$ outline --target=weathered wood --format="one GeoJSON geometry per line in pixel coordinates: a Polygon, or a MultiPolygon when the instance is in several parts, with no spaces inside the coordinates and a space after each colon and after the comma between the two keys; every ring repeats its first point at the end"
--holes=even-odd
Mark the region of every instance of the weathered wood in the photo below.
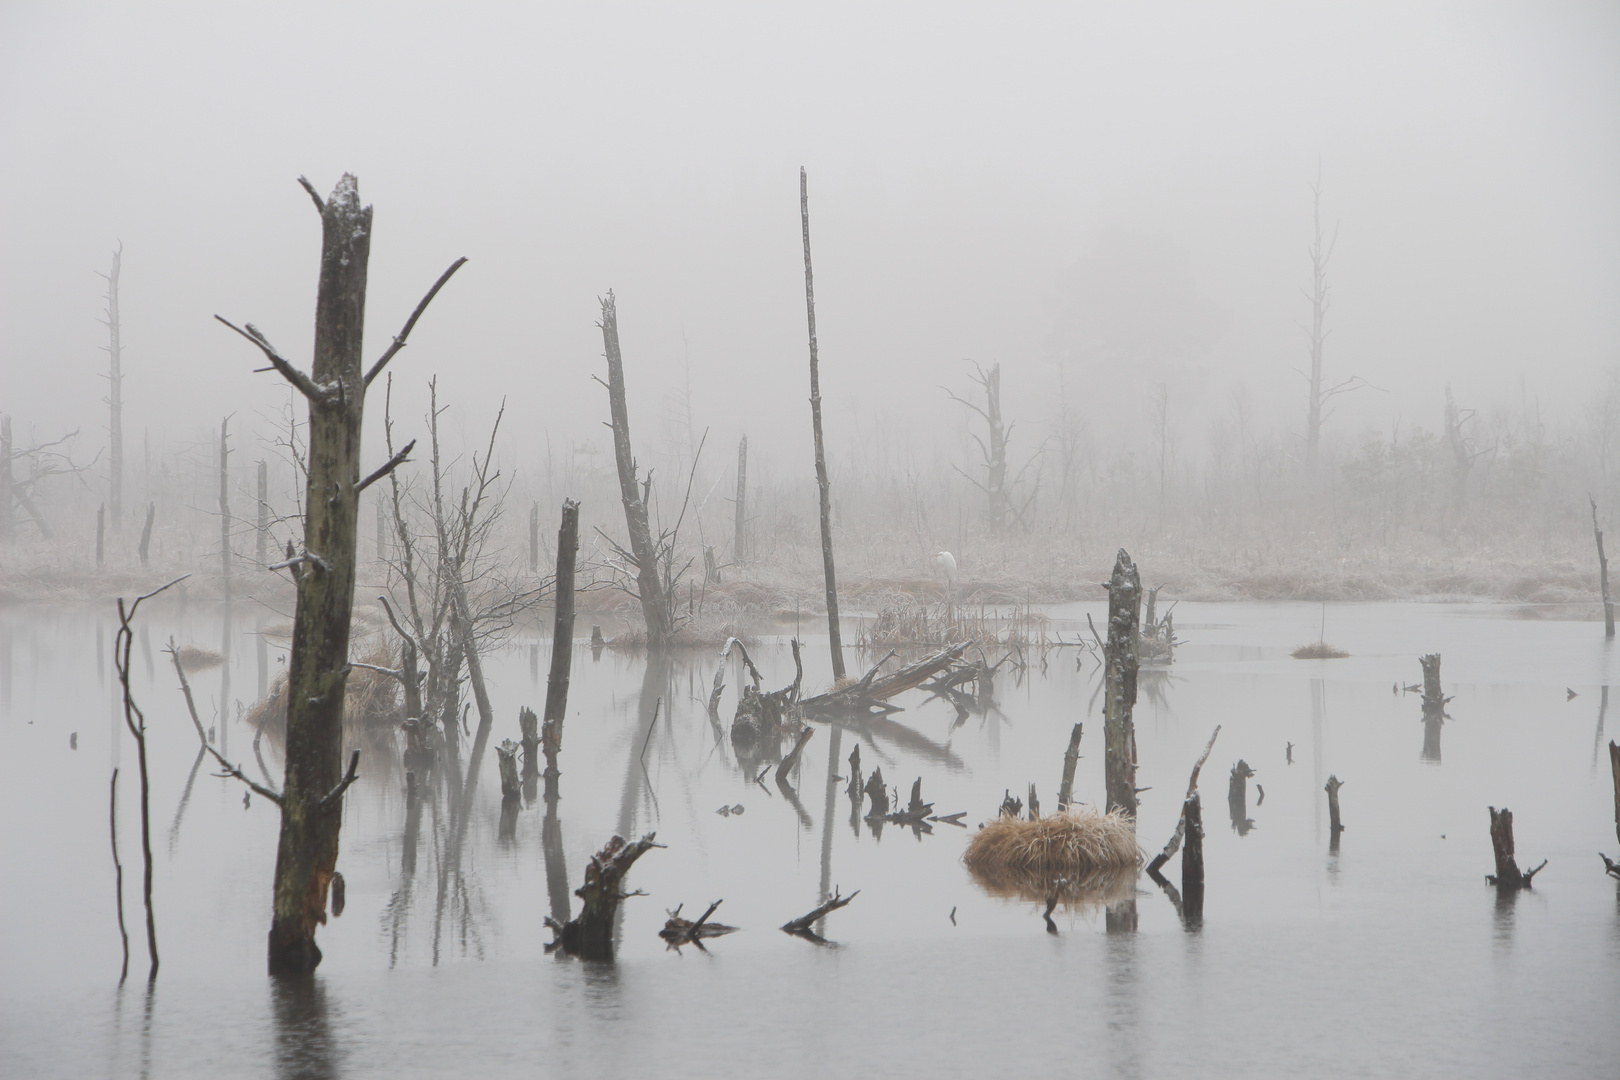
{"type": "Polygon", "coordinates": [[[1545,858],[1540,865],[1529,871],[1521,871],[1515,860],[1515,847],[1512,812],[1504,807],[1501,811],[1489,806],[1490,820],[1490,833],[1496,870],[1496,874],[1486,875],[1486,881],[1501,890],[1511,890],[1531,887],[1533,876],[1548,864],[1545,858]]]}
{"type": "Polygon", "coordinates": [[[847,905],[859,894],[860,889],[844,897],[836,886],[833,896],[809,912],[782,925],[781,929],[785,932],[799,936],[818,937],[812,929],[815,923],[834,911],[847,905]]]}
{"type": "Polygon", "coordinates": [[[1105,677],[1105,785],[1108,811],[1121,810],[1135,820],[1137,809],[1136,775],[1137,753],[1133,719],[1133,710],[1137,695],[1138,663],[1137,644],[1142,593],[1138,571],[1127,552],[1120,548],[1111,578],[1107,585],[1109,600],[1108,634],[1104,649],[1105,677]]]}
{"type": "Polygon", "coordinates": [[[790,753],[783,758],[776,771],[776,778],[779,784],[788,783],[793,770],[798,763],[806,745],[815,732],[815,728],[805,727],[799,734],[790,753]]]}
{"type": "Polygon", "coordinates": [[[1436,653],[1423,655],[1419,658],[1423,676],[1423,691],[1422,700],[1425,711],[1441,710],[1448,699],[1443,694],[1440,677],[1441,654],[1436,653]]]}
{"type": "Polygon", "coordinates": [[[575,589],[579,504],[575,500],[564,499],[559,530],[554,588],[555,610],[552,652],[542,733],[547,765],[545,774],[548,797],[558,777],[556,758],[559,751],[571,677],[575,612],[575,589]]]}
{"type": "Polygon", "coordinates": [[[1253,827],[1253,821],[1247,818],[1246,807],[1247,780],[1255,774],[1254,770],[1241,758],[1232,768],[1229,781],[1229,812],[1234,830],[1242,837],[1253,827]]]}
{"type": "Polygon", "coordinates": [[[584,884],[575,893],[583,902],[578,916],[561,925],[551,916],[544,921],[556,933],[556,939],[549,948],[561,948],[565,953],[589,960],[611,960],[613,956],[613,929],[619,903],[631,895],[621,891],[624,879],[635,862],[652,848],[665,846],[655,843],[655,834],[650,832],[631,844],[616,834],[592,858],[586,869],[584,884]]]}
{"type": "Polygon", "coordinates": [[[813,426],[816,474],[819,494],[819,509],[825,588],[832,670],[835,680],[841,680],[846,676],[842,647],[831,526],[830,483],[825,461],[819,381],[819,360],[814,301],[807,180],[807,171],[801,167],[801,208],[810,363],[811,403],[813,426]]]}
{"type": "Polygon", "coordinates": [[[521,800],[521,785],[517,760],[518,744],[507,738],[496,749],[500,782],[503,802],[521,800]]]}
{"type": "Polygon", "coordinates": [[[1182,857],[1182,893],[1184,918],[1190,926],[1201,922],[1204,897],[1204,885],[1203,832],[1200,797],[1194,790],[1183,804],[1182,819],[1185,824],[1182,857]]]}
{"type": "Polygon", "coordinates": [[[1617,839],[1620,839],[1620,745],[1612,739],[1609,744],[1609,752],[1614,792],[1614,804],[1616,831],[1617,839]]]}
{"type": "Polygon", "coordinates": [[[710,904],[701,917],[694,921],[680,917],[681,905],[667,912],[668,917],[658,936],[666,941],[670,947],[677,948],[686,944],[695,944],[701,949],[703,939],[721,936],[737,931],[738,927],[708,921],[724,900],[716,900],[710,904]]]}
{"type": "Polygon", "coordinates": [[[1335,837],[1344,830],[1340,814],[1339,791],[1345,782],[1340,780],[1335,776],[1331,774],[1324,786],[1328,799],[1330,822],[1330,831],[1335,837]]]}
{"type": "Polygon", "coordinates": [[[598,325],[602,331],[609,378],[607,384],[616,463],[632,558],[635,564],[638,592],[650,649],[661,650],[670,646],[673,634],[673,620],[669,602],[659,583],[656,552],[651,533],[644,486],[637,481],[638,466],[632,450],[614,293],[610,289],[606,298],[600,301],[602,318],[598,325]]]}
{"type": "Polygon", "coordinates": [[[1615,637],[1615,625],[1614,606],[1611,598],[1606,557],[1604,546],[1603,531],[1599,528],[1597,509],[1595,499],[1591,499],[1592,518],[1600,572],[1600,585],[1605,617],[1605,637],[1610,638],[1615,637]]]}
{"type": "MultiPolygon", "coordinates": [[[[1185,835],[1186,823],[1184,801],[1182,814],[1178,816],[1176,828],[1161,853],[1152,860],[1148,868],[1149,874],[1156,874],[1161,867],[1180,850],[1185,835]]],[[[1198,779],[1203,765],[1207,760],[1221,729],[1221,725],[1217,724],[1203,751],[1195,763],[1191,771],[1187,792],[1188,799],[1196,792],[1198,779]]]]}
{"type": "MultiPolygon", "coordinates": [[[[139,557],[143,568],[149,565],[149,549],[155,514],[155,502],[149,501],[147,508],[138,551],[139,557]]],[[[9,521],[9,511],[6,517],[9,521]]]]}
{"type": "Polygon", "coordinates": [[[1071,805],[1074,776],[1079,758],[1079,748],[1082,740],[1083,726],[1082,722],[1076,722],[1072,728],[1067,749],[1064,755],[1062,777],[1058,798],[1059,811],[1066,811],[1071,805]]]}
{"type": "Polygon", "coordinates": [[[868,712],[875,708],[885,711],[895,711],[882,703],[902,692],[916,688],[938,673],[950,667],[965,651],[967,644],[963,643],[941,651],[882,678],[876,678],[881,662],[875,666],[860,680],[829,692],[804,699],[799,705],[807,715],[821,716],[868,712]]]}
{"type": "Polygon", "coordinates": [[[881,766],[873,771],[862,790],[871,805],[867,815],[867,819],[882,819],[888,816],[890,802],[886,785],[883,778],[881,766]]]}
{"type": "Polygon", "coordinates": [[[403,344],[430,299],[465,260],[457,260],[440,278],[369,373],[361,360],[372,210],[361,205],[354,176],[345,174],[320,209],[323,237],[316,312],[313,364],[308,376],[295,367],[250,323],[244,330],[220,319],[254,343],[309,403],[303,550],[294,563],[297,597],[288,673],[285,777],[268,949],[270,973],[307,974],[321,961],[314,933],[325,920],[328,891],[337,856],[342,815],[340,801],[328,797],[342,789],[342,725],[357,552],[361,433],[366,386],[403,344]]]}

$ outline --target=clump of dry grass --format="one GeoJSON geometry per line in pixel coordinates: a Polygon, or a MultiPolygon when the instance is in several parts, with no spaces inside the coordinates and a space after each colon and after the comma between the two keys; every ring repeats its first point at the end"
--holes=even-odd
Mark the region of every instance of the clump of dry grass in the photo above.
{"type": "MultiPolygon", "coordinates": [[[[390,728],[403,719],[399,682],[391,676],[366,668],[354,668],[345,683],[344,724],[346,734],[362,733],[379,728],[390,728]]],[[[256,729],[268,729],[278,734],[285,729],[287,673],[283,671],[273,681],[265,698],[255,703],[247,710],[244,720],[256,729]]],[[[380,667],[391,667],[396,661],[384,645],[376,644],[365,652],[361,662],[380,667]]]]}
{"type": "Polygon", "coordinates": [[[1292,657],[1298,659],[1332,659],[1347,658],[1350,654],[1346,651],[1320,640],[1319,641],[1301,646],[1292,651],[1292,657]]]}
{"type": "Polygon", "coordinates": [[[989,874],[1006,873],[1052,879],[1062,876],[1077,881],[1097,873],[1139,868],[1143,859],[1130,818],[1120,810],[1102,813],[1091,807],[1080,807],[1031,821],[1004,816],[987,824],[973,836],[962,859],[971,871],[989,874]]]}
{"type": "Polygon", "coordinates": [[[1047,643],[1048,618],[1042,613],[1033,610],[1027,605],[1015,605],[1007,612],[993,608],[930,604],[903,592],[895,592],[879,598],[874,617],[862,622],[857,643],[866,648],[940,647],[965,641],[983,646],[998,645],[1015,645],[1038,647],[1047,643]]]}
{"type": "Polygon", "coordinates": [[[181,663],[187,672],[195,672],[219,666],[224,660],[223,654],[192,644],[179,647],[178,654],[181,663]]]}

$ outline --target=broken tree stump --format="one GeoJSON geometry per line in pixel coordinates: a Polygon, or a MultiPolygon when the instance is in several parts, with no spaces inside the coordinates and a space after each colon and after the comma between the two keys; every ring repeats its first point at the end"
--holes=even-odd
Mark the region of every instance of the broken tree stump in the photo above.
{"type": "Polygon", "coordinates": [[[1112,576],[1107,584],[1109,607],[1107,640],[1104,647],[1105,677],[1105,760],[1106,810],[1122,810],[1134,821],[1137,813],[1136,780],[1137,752],[1133,720],[1133,710],[1137,695],[1138,667],[1138,633],[1142,592],[1138,570],[1123,547],[1118,553],[1112,576]]]}
{"type": "MultiPolygon", "coordinates": [[[[1178,819],[1176,829],[1160,854],[1153,859],[1148,867],[1148,874],[1156,875],[1162,866],[1181,849],[1186,827],[1185,806],[1184,800],[1183,813],[1178,819]]],[[[1186,797],[1189,798],[1196,792],[1198,779],[1202,766],[1207,760],[1221,729],[1221,725],[1216,725],[1210,739],[1191,771],[1186,797]]]]}
{"type": "Polygon", "coordinates": [[[1254,770],[1242,758],[1231,769],[1229,784],[1229,810],[1233,828],[1242,837],[1253,827],[1253,821],[1247,818],[1246,809],[1247,780],[1255,775],[1254,770]]]}
{"type": "Polygon", "coordinates": [[[496,749],[503,803],[521,799],[521,788],[517,760],[518,744],[507,738],[496,749]]]}
{"type": "Polygon", "coordinates": [[[863,789],[865,795],[871,804],[871,808],[867,815],[868,819],[880,819],[888,817],[889,797],[880,766],[872,773],[863,789]]]}
{"type": "Polygon", "coordinates": [[[1182,859],[1182,894],[1184,918],[1189,927],[1201,923],[1204,895],[1203,829],[1202,825],[1200,797],[1197,791],[1193,791],[1184,802],[1182,817],[1184,828],[1182,859]]]}
{"type": "Polygon", "coordinates": [[[1341,821],[1339,799],[1339,791],[1345,782],[1339,780],[1335,775],[1331,774],[1323,788],[1328,796],[1331,835],[1336,839],[1344,828],[1341,821]]]}
{"type": "Polygon", "coordinates": [[[1076,722],[1072,728],[1067,749],[1064,755],[1062,778],[1058,798],[1058,808],[1060,812],[1069,809],[1072,801],[1073,782],[1079,756],[1078,752],[1083,732],[1083,723],[1076,722]]]}
{"type": "Polygon", "coordinates": [[[1505,808],[1499,811],[1494,807],[1489,807],[1490,819],[1490,832],[1496,868],[1496,874],[1486,875],[1486,881],[1501,890],[1510,890],[1531,887],[1532,877],[1548,864],[1545,858],[1540,865],[1527,872],[1521,871],[1516,864],[1512,812],[1505,808]]]}
{"type": "Polygon", "coordinates": [[[574,892],[583,902],[579,915],[560,926],[552,916],[545,919],[545,924],[555,932],[556,939],[547,949],[561,948],[564,953],[590,960],[613,960],[613,927],[619,903],[630,896],[644,894],[622,892],[623,881],[633,864],[650,849],[664,846],[655,842],[655,833],[649,832],[633,843],[628,843],[616,833],[591,860],[586,869],[584,885],[574,892]]]}
{"type": "Polygon", "coordinates": [[[687,944],[692,944],[702,949],[702,939],[726,935],[736,931],[738,927],[708,921],[723,900],[716,900],[710,904],[701,917],[694,921],[680,917],[681,904],[675,909],[667,912],[668,918],[664,927],[658,934],[672,949],[687,944]]]}
{"type": "Polygon", "coordinates": [[[1441,688],[1440,675],[1441,654],[1425,654],[1419,658],[1423,674],[1423,707],[1426,715],[1431,712],[1439,713],[1448,699],[1444,696],[1441,688]]]}

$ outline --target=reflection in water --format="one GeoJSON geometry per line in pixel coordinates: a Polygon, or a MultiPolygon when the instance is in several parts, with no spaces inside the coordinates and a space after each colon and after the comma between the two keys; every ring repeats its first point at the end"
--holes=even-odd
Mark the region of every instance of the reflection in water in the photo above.
{"type": "MultiPolygon", "coordinates": [[[[1138,938],[1133,934],[1110,935],[1107,946],[1108,974],[1106,999],[1109,1067],[1109,1076],[1134,1079],[1143,1075],[1140,1030],[1139,975],[1137,967],[1138,938]]],[[[1135,904],[1134,896],[1129,903],[1134,928],[1135,904]]]]}
{"type": "Polygon", "coordinates": [[[1493,941],[1498,953],[1505,955],[1511,953],[1514,939],[1515,914],[1516,904],[1522,890],[1515,888],[1494,888],[1495,898],[1493,917],[1493,941]]]}
{"type": "Polygon", "coordinates": [[[341,1060],[332,1031],[333,1025],[324,984],[318,977],[280,977],[272,981],[271,989],[274,1030],[274,1060],[276,1075],[285,1080],[324,1080],[341,1075],[341,1060]]]}
{"type": "Polygon", "coordinates": [[[559,925],[565,925],[571,917],[570,906],[570,893],[562,841],[561,827],[557,815],[558,796],[554,787],[548,786],[545,802],[545,814],[542,826],[542,845],[551,918],[559,925]]]}
{"type": "MultiPolygon", "coordinates": [[[[1325,704],[1324,682],[1318,678],[1312,678],[1311,683],[1313,773],[1313,790],[1320,789],[1324,782],[1323,755],[1324,757],[1323,738],[1325,704]]],[[[1314,836],[1319,840],[1322,829],[1322,800],[1312,799],[1314,836]]]]}
{"type": "Polygon", "coordinates": [[[1443,717],[1439,715],[1430,715],[1426,713],[1423,718],[1424,734],[1420,760],[1426,763],[1437,765],[1441,764],[1442,757],[1441,748],[1441,731],[1443,723],[1443,717]]]}
{"type": "Polygon", "coordinates": [[[169,833],[169,853],[172,859],[176,852],[180,829],[192,792],[195,780],[206,755],[206,750],[200,747],[188,775],[169,833]]]}
{"type": "Polygon", "coordinates": [[[1593,747],[1593,763],[1594,767],[1598,764],[1604,733],[1606,712],[1609,698],[1609,686],[1605,684],[1601,688],[1600,704],[1593,747]]]}
{"type": "Polygon", "coordinates": [[[221,682],[217,711],[218,739],[221,752],[228,755],[230,722],[232,715],[231,688],[232,653],[232,609],[227,593],[227,600],[223,608],[220,652],[222,659],[220,666],[221,682]]]}

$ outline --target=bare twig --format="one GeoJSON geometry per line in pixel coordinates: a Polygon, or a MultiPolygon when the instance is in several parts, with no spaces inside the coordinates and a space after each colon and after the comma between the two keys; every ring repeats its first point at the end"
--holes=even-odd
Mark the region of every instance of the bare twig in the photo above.
{"type": "Polygon", "coordinates": [[[281,355],[269,341],[251,324],[247,324],[245,329],[236,325],[216,314],[215,319],[238,333],[261,349],[269,360],[272,368],[281,374],[302,394],[314,404],[325,404],[329,399],[329,395],[316,385],[310,377],[299,370],[281,355]]]}
{"type": "Polygon", "coordinates": [[[355,489],[356,495],[378,480],[387,476],[401,464],[409,460],[409,456],[416,444],[416,440],[411,440],[405,447],[395,454],[385,463],[361,481],[355,489]]]}
{"type": "Polygon", "coordinates": [[[467,257],[460,257],[447,268],[425,295],[410,316],[399,334],[395,336],[387,350],[364,376],[363,384],[367,388],[398,351],[404,347],[407,339],[417,321],[438,292],[456,271],[467,261],[467,257]]]}

